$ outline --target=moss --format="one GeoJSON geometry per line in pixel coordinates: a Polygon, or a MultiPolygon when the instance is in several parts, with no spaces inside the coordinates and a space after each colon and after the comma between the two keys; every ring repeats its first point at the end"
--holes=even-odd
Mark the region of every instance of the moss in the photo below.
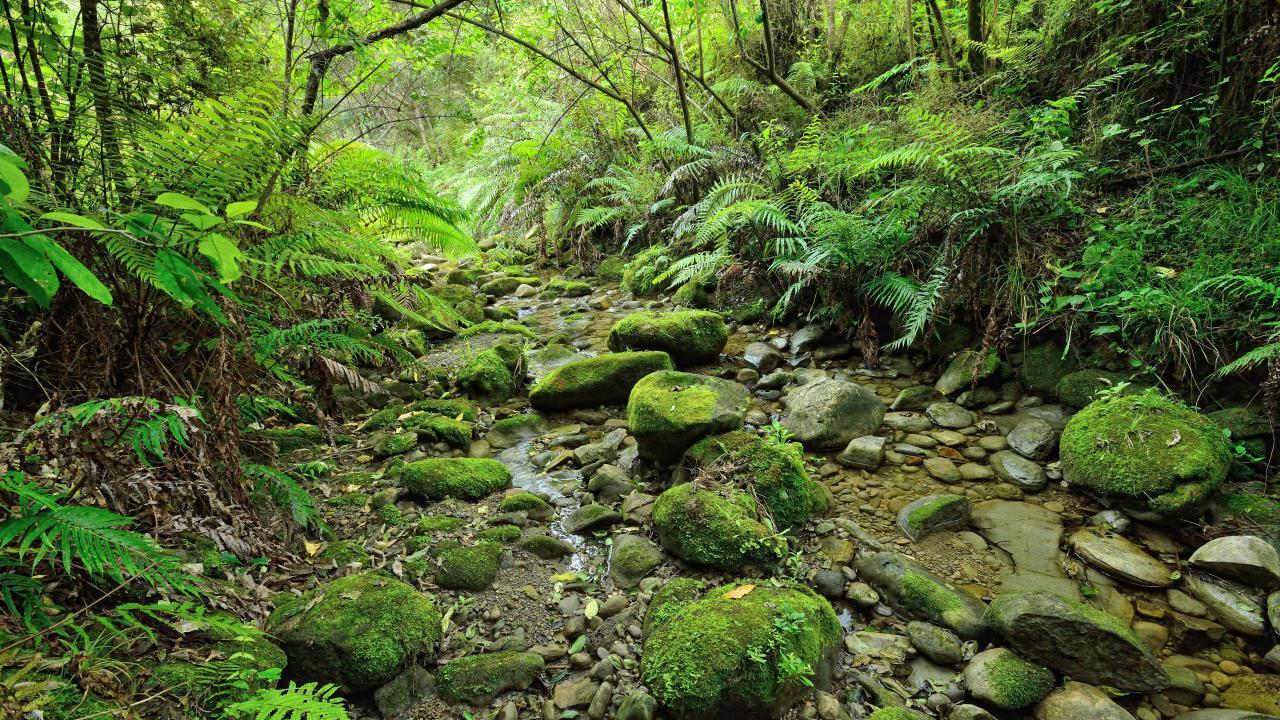
{"type": "Polygon", "coordinates": [[[441,617],[433,600],[385,572],[375,571],[342,577],[302,595],[280,601],[267,622],[267,631],[278,638],[289,659],[290,675],[303,681],[331,682],[346,685],[356,691],[373,688],[389,681],[416,658],[433,655],[441,638],[441,617]]]}
{"type": "Polygon", "coordinates": [[[343,507],[362,507],[369,502],[370,496],[366,493],[357,491],[353,491],[329,498],[326,503],[334,506],[343,507]]]}
{"type": "Polygon", "coordinates": [[[745,387],[731,381],[702,375],[672,371],[660,371],[644,377],[632,388],[627,407],[629,425],[640,444],[640,451],[645,457],[662,462],[675,462],[693,442],[706,435],[738,429],[750,403],[750,396],[745,387]]]}
{"type": "Polygon", "coordinates": [[[994,696],[993,700],[1004,710],[1019,710],[1041,701],[1051,690],[1054,684],[1054,675],[1049,669],[1025,660],[1010,650],[1001,653],[986,666],[987,680],[994,696]]]}
{"type": "Polygon", "coordinates": [[[773,566],[784,556],[785,542],[758,519],[753,498],[735,489],[724,490],[722,494],[702,489],[692,482],[671,488],[661,494],[655,504],[653,520],[663,547],[688,562],[737,572],[747,565],[773,566]]]}
{"type": "Polygon", "coordinates": [[[319,555],[320,559],[331,560],[341,566],[356,563],[367,563],[369,559],[369,554],[361,544],[351,541],[335,541],[329,543],[319,555]]]}
{"type": "Polygon", "coordinates": [[[505,496],[500,503],[498,508],[500,512],[541,511],[550,509],[549,503],[541,497],[534,493],[526,491],[522,491],[505,496]]]}
{"type": "Polygon", "coordinates": [[[753,323],[762,320],[765,316],[768,310],[768,306],[766,302],[763,298],[759,298],[749,303],[745,303],[728,310],[728,314],[730,318],[739,323],[753,323]]]}
{"type": "Polygon", "coordinates": [[[666,352],[651,351],[647,352],[615,352],[569,362],[552,370],[531,389],[529,398],[534,407],[547,410],[558,410],[579,407],[591,407],[625,402],[636,383],[649,374],[662,370],[674,370],[674,364],[666,352]]]}
{"type": "Polygon", "coordinates": [[[782,656],[792,656],[816,673],[839,642],[843,633],[831,605],[805,587],[786,584],[778,586],[758,585],[741,597],[725,597],[739,585],[724,586],[679,609],[670,618],[656,626],[643,647],[641,677],[670,716],[687,720],[740,716],[755,717],[779,715],[811,689],[796,677],[784,675],[779,667],[782,656]]]}
{"type": "Polygon", "coordinates": [[[479,288],[480,292],[487,295],[498,296],[508,295],[514,292],[520,285],[529,283],[524,282],[527,278],[509,276],[492,279],[482,284],[479,288]]]}
{"type": "Polygon", "coordinates": [[[545,297],[584,297],[591,293],[591,285],[585,282],[560,278],[556,278],[549,282],[542,294],[545,297]]]}
{"type": "Polygon", "coordinates": [[[485,704],[498,694],[508,690],[527,688],[543,672],[545,665],[541,656],[528,652],[506,651],[467,656],[450,662],[441,667],[437,676],[437,689],[445,700],[456,703],[485,704]]]}
{"type": "Polygon", "coordinates": [[[462,330],[458,334],[459,338],[468,338],[479,335],[490,334],[511,334],[518,335],[530,340],[538,340],[536,332],[528,327],[519,323],[507,321],[497,321],[487,320],[462,330]]]}
{"type": "Polygon", "coordinates": [[[702,594],[705,588],[705,583],[698,579],[686,577],[675,577],[663,584],[654,594],[649,603],[643,626],[643,634],[646,638],[654,630],[682,608],[697,600],[702,594]]]}
{"type": "Polygon", "coordinates": [[[624,545],[615,544],[610,555],[610,565],[611,571],[616,572],[618,576],[625,578],[642,578],[663,562],[661,553],[648,542],[638,542],[624,545]]]}
{"type": "Polygon", "coordinates": [[[940,511],[954,504],[961,503],[967,507],[969,501],[965,496],[959,495],[944,494],[935,496],[927,502],[910,510],[907,514],[906,520],[910,537],[916,537],[924,528],[926,523],[940,511]]]}
{"type": "Polygon", "coordinates": [[[709,293],[702,283],[696,280],[691,280],[678,288],[672,295],[672,302],[676,305],[693,308],[705,308],[711,306],[711,298],[709,293]]]}
{"type": "Polygon", "coordinates": [[[544,420],[542,416],[536,413],[523,413],[518,415],[511,416],[494,422],[490,432],[518,434],[540,427],[544,420]]]}
{"type": "Polygon", "coordinates": [[[1032,391],[1043,394],[1052,394],[1063,377],[1077,370],[1077,364],[1071,356],[1063,357],[1063,347],[1054,341],[1026,349],[1022,355],[1019,367],[1019,373],[1024,385],[1032,391]]]}
{"type": "MultiPolygon", "coordinates": [[[[101,718],[106,719],[125,716],[129,711],[73,684],[62,682],[53,676],[24,676],[14,689],[16,697],[22,697],[24,691],[30,691],[45,687],[37,696],[28,698],[33,701],[29,712],[12,717],[41,718],[45,720],[81,720],[85,718],[101,718]]],[[[233,702],[244,699],[250,694],[247,690],[224,689],[226,701],[233,702]]],[[[194,670],[195,666],[188,663],[167,663],[155,667],[153,671],[159,680],[166,666],[182,666],[194,670]]],[[[169,691],[183,686],[161,682],[162,686],[169,691]]],[[[206,679],[204,688],[199,688],[205,692],[213,690],[206,679]]]]}
{"type": "Polygon", "coordinates": [[[1280,533],[1280,499],[1257,494],[1241,493],[1229,493],[1222,497],[1222,509],[1228,517],[1271,529],[1272,533],[1280,533]]]}
{"type": "Polygon", "coordinates": [[[415,432],[418,439],[433,442],[444,442],[451,447],[466,449],[470,446],[473,433],[473,424],[451,417],[422,412],[416,413],[405,420],[403,427],[411,429],[415,432]]]}
{"type": "Polygon", "coordinates": [[[694,365],[715,362],[728,339],[728,331],[721,316],[717,313],[703,310],[688,311],[638,312],[625,317],[612,327],[608,340],[608,348],[616,353],[625,350],[654,350],[667,352],[678,366],[694,365]]]}
{"type": "Polygon", "coordinates": [[[626,268],[626,262],[624,258],[615,255],[603,258],[598,265],[596,271],[596,276],[601,280],[613,282],[621,281],[626,268]]]}
{"type": "Polygon", "coordinates": [[[402,511],[392,503],[381,507],[376,511],[379,521],[390,526],[399,526],[404,524],[405,520],[402,511]]]}
{"type": "Polygon", "coordinates": [[[443,588],[456,590],[481,591],[489,588],[496,577],[502,552],[501,544],[489,542],[483,542],[471,547],[455,546],[442,550],[440,557],[440,569],[436,572],[435,583],[443,588]]]}
{"type": "Polygon", "coordinates": [[[682,466],[691,467],[721,478],[728,471],[736,485],[752,488],[756,496],[765,504],[776,527],[784,530],[801,524],[813,514],[825,508],[825,494],[808,476],[805,470],[800,445],[771,443],[749,432],[735,431],[699,441],[687,451],[682,466]]]}
{"type": "Polygon", "coordinates": [[[256,432],[257,436],[274,442],[279,450],[286,453],[302,448],[321,444],[327,441],[326,434],[320,427],[310,424],[300,424],[289,427],[264,429],[256,432]]]}
{"type": "Polygon", "coordinates": [[[867,717],[866,720],[921,720],[919,716],[903,708],[895,707],[886,707],[878,709],[867,717]]]}
{"type": "Polygon", "coordinates": [[[1217,426],[1206,417],[1151,390],[1135,395],[1097,400],[1071,418],[1062,434],[1060,445],[1062,467],[1069,482],[1105,495],[1125,498],[1159,515],[1174,516],[1197,512],[1208,498],[1218,490],[1226,476],[1232,461],[1231,449],[1217,426]]]}
{"type": "Polygon", "coordinates": [[[475,405],[467,400],[458,398],[450,399],[426,399],[417,401],[406,407],[405,411],[416,411],[459,419],[466,422],[475,423],[478,418],[478,412],[475,405]]]}
{"type": "Polygon", "coordinates": [[[516,525],[500,525],[484,529],[476,533],[476,538],[480,540],[497,542],[503,544],[511,543],[520,538],[522,530],[517,526],[516,525]]]}
{"type": "Polygon", "coordinates": [[[942,618],[948,614],[964,612],[967,608],[962,600],[943,585],[911,571],[907,571],[902,575],[900,600],[904,614],[927,618],[942,618]]]}
{"type": "Polygon", "coordinates": [[[395,424],[400,416],[405,410],[403,404],[399,403],[392,403],[386,407],[370,415],[359,427],[360,432],[366,432],[386,428],[395,424]]]}
{"type": "Polygon", "coordinates": [[[509,486],[511,481],[510,471],[500,461],[480,458],[430,458],[405,464],[399,471],[400,484],[412,492],[430,499],[457,498],[471,500],[478,500],[509,486]]]}
{"type": "Polygon", "coordinates": [[[515,342],[500,342],[492,347],[491,350],[496,353],[508,369],[514,371],[523,364],[523,345],[515,342]]]}
{"type": "Polygon", "coordinates": [[[445,277],[445,283],[452,285],[470,285],[474,283],[480,275],[484,274],[482,269],[474,268],[465,269],[457,268],[449,271],[445,277]]]}
{"type": "Polygon", "coordinates": [[[519,541],[517,546],[522,550],[542,559],[555,559],[574,553],[574,548],[563,540],[546,534],[533,534],[522,537],[519,541]]]}
{"type": "MultiPolygon", "coordinates": [[[[1119,373],[1095,369],[1085,369],[1069,373],[1061,378],[1054,388],[1054,394],[1063,402],[1077,408],[1087,406],[1100,391],[1111,389],[1121,384],[1130,382],[1129,377],[1119,373]]],[[[1136,392],[1138,388],[1129,385],[1122,391],[1125,395],[1136,392]]]]}
{"type": "Polygon", "coordinates": [[[493,348],[478,353],[466,363],[458,373],[458,386],[469,393],[493,400],[503,400],[511,396],[515,389],[515,380],[513,374],[501,355],[493,348]]]}
{"type": "Polygon", "coordinates": [[[406,453],[415,448],[418,442],[418,434],[411,432],[403,432],[401,433],[391,433],[383,434],[375,443],[373,450],[374,456],[378,458],[386,458],[406,453]]]}
{"type": "Polygon", "coordinates": [[[455,531],[467,523],[464,518],[436,515],[428,515],[420,518],[417,525],[418,529],[424,532],[437,533],[443,533],[455,531]]]}

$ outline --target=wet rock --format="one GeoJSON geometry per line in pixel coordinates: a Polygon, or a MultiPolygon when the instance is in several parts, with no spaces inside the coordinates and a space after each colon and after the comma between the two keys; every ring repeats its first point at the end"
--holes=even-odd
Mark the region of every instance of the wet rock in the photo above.
{"type": "Polygon", "coordinates": [[[1226,628],[1219,624],[1210,620],[1180,613],[1175,611],[1171,611],[1166,614],[1165,621],[1170,632],[1170,643],[1179,652],[1197,652],[1220,642],[1226,633],[1226,628]]]}
{"type": "Polygon", "coordinates": [[[851,440],[844,450],[835,458],[840,464],[860,469],[873,470],[879,467],[883,463],[886,442],[886,438],[873,435],[869,435],[851,440]]]}
{"type": "Polygon", "coordinates": [[[811,324],[800,328],[790,338],[789,346],[792,353],[798,354],[811,351],[817,348],[821,343],[826,334],[826,329],[819,325],[811,324]]]}
{"type": "Polygon", "coordinates": [[[572,513],[565,519],[563,524],[565,532],[576,534],[585,534],[592,531],[604,529],[623,521],[621,514],[608,507],[597,504],[583,505],[572,513]]]}
{"type": "Polygon", "coordinates": [[[1056,444],[1056,431],[1049,423],[1044,420],[1033,418],[1018,423],[1009,433],[1006,440],[1014,451],[1027,458],[1035,460],[1046,459],[1053,451],[1056,444]]]}
{"type": "Polygon", "coordinates": [[[552,691],[552,699],[557,708],[566,709],[590,705],[599,687],[598,683],[584,675],[561,681],[555,685],[552,691]]]}
{"type": "Polygon", "coordinates": [[[976,414],[954,403],[946,402],[939,402],[926,407],[925,416],[936,425],[946,428],[957,429],[972,426],[976,420],[976,414]]]}
{"type": "Polygon", "coordinates": [[[1190,558],[1190,564],[1215,574],[1266,590],[1280,587],[1280,553],[1267,541],[1255,536],[1227,536],[1215,538],[1199,548],[1190,558]]]}
{"type": "Polygon", "coordinates": [[[1113,616],[1045,592],[1001,594],[991,605],[987,619],[992,628],[1015,650],[1027,658],[1080,681],[1137,692],[1160,690],[1170,685],[1169,678],[1147,646],[1128,628],[1113,616]]]}
{"type": "Polygon", "coordinates": [[[550,535],[542,534],[533,534],[522,537],[517,543],[517,547],[538,557],[545,559],[557,559],[577,552],[574,546],[565,541],[550,535]]]}
{"type": "Polygon", "coordinates": [[[752,342],[745,347],[743,358],[746,362],[764,375],[772,372],[784,364],[785,358],[780,351],[767,343],[759,342],[752,342]]]}
{"type": "Polygon", "coordinates": [[[1131,526],[1131,522],[1129,518],[1120,511],[1111,509],[1101,511],[1090,517],[1087,523],[1090,526],[1119,534],[1125,534],[1131,526]]]}
{"type": "Polygon", "coordinates": [[[795,439],[811,449],[836,449],[846,446],[852,439],[872,434],[878,429],[885,414],[884,404],[875,393],[857,384],[839,380],[827,380],[803,386],[792,391],[785,400],[787,411],[781,423],[794,434],[795,439]]]}
{"type": "Polygon", "coordinates": [[[1122,536],[1089,528],[1083,528],[1070,535],[1069,544],[1084,560],[1107,574],[1135,585],[1150,587],[1167,587],[1175,582],[1172,570],[1148,554],[1140,547],[1122,536]]]}
{"type": "Polygon", "coordinates": [[[654,720],[657,712],[657,701],[646,692],[639,688],[630,692],[620,707],[617,714],[617,720],[654,720]]]}
{"type": "Polygon", "coordinates": [[[1046,668],[1028,661],[1008,649],[994,648],[975,655],[964,670],[965,685],[970,695],[979,700],[1000,710],[1017,710],[1028,707],[1044,699],[1053,688],[1054,674],[1046,668]]]}
{"type": "Polygon", "coordinates": [[[658,547],[644,537],[630,533],[614,535],[609,555],[609,569],[610,575],[619,589],[628,589],[636,587],[643,578],[664,561],[664,555],[658,547]]]}
{"type": "Polygon", "coordinates": [[[950,395],[976,382],[981,382],[997,373],[1001,363],[998,355],[993,351],[964,350],[953,358],[935,384],[937,391],[944,395],[950,395]]]}
{"type": "Polygon", "coordinates": [[[674,369],[674,365],[668,353],[658,351],[609,353],[568,362],[553,369],[533,386],[529,394],[530,403],[536,408],[543,410],[561,410],[573,408],[625,403],[636,383],[645,376],[657,371],[674,369]]]}
{"type": "Polygon", "coordinates": [[[944,628],[928,623],[917,621],[911,621],[906,628],[907,634],[913,645],[920,653],[934,662],[943,665],[955,665],[962,661],[964,655],[962,642],[955,634],[944,628]]]}
{"type": "Polygon", "coordinates": [[[1037,720],[1133,720],[1133,716],[1113,701],[1106,693],[1091,685],[1067,680],[1060,689],[1054,691],[1033,709],[1033,717],[1037,720]]]}
{"type": "Polygon", "coordinates": [[[845,579],[842,573],[831,570],[822,570],[815,574],[811,582],[812,587],[818,594],[831,599],[836,599],[842,597],[844,591],[845,579]]]}
{"type": "Polygon", "coordinates": [[[932,691],[936,688],[943,688],[961,685],[957,679],[959,675],[956,670],[938,665],[923,657],[917,657],[908,664],[909,669],[907,680],[907,685],[919,692],[932,691]]]}
{"type": "Polygon", "coordinates": [[[1025,491],[1034,492],[1043,488],[1047,484],[1048,479],[1043,469],[1038,463],[1027,459],[1011,451],[1004,450],[994,453],[990,458],[991,466],[996,476],[1002,480],[1010,483],[1025,491]]]}
{"type": "Polygon", "coordinates": [[[909,410],[923,410],[931,404],[945,399],[944,395],[931,386],[923,385],[917,385],[902,389],[889,408],[894,411],[909,410]]]}
{"type": "Polygon", "coordinates": [[[756,386],[756,390],[780,390],[795,381],[795,375],[789,372],[780,370],[766,374],[757,381],[756,386]]]}
{"type": "Polygon", "coordinates": [[[505,651],[466,656],[445,664],[438,671],[437,684],[441,697],[451,702],[466,703],[476,706],[488,705],[497,695],[507,691],[527,689],[544,670],[544,661],[542,657],[532,652],[505,651]]]}
{"type": "Polygon", "coordinates": [[[962,590],[954,588],[915,561],[893,552],[880,552],[859,559],[854,565],[860,577],[874,587],[885,601],[896,610],[909,618],[927,621],[947,628],[964,638],[977,638],[984,630],[983,615],[987,608],[979,599],[962,590]]]}
{"type": "Polygon", "coordinates": [[[1265,613],[1261,596],[1247,588],[1224,581],[1217,582],[1200,573],[1193,572],[1186,575],[1184,585],[1186,592],[1206,606],[1213,617],[1228,629],[1241,634],[1252,636],[1263,636],[1266,631],[1265,613]]]}
{"type": "Polygon", "coordinates": [[[597,499],[609,502],[616,501],[625,497],[635,491],[635,486],[623,470],[612,464],[606,464],[599,467],[592,476],[588,484],[588,490],[595,495],[597,499]]]}
{"type": "Polygon", "coordinates": [[[646,376],[632,389],[627,408],[630,427],[638,442],[641,455],[658,462],[667,463],[676,462],[689,446],[703,437],[740,429],[750,403],[750,395],[745,387],[735,382],[713,377],[673,371],[663,371],[646,376]]]}
{"type": "Polygon", "coordinates": [[[918,499],[903,507],[897,515],[898,528],[907,538],[914,541],[934,531],[963,527],[969,522],[970,502],[967,497],[960,495],[930,495],[918,499]]]}
{"type": "Polygon", "coordinates": [[[985,710],[975,705],[967,704],[959,704],[953,708],[947,720],[995,720],[995,717],[985,710]]]}

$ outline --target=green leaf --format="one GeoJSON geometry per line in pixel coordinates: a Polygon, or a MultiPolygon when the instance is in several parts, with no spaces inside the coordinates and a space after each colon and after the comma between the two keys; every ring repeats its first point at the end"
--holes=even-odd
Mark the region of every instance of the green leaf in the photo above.
{"type": "Polygon", "coordinates": [[[88,229],[104,230],[106,226],[94,219],[87,217],[70,213],[62,212],[50,212],[42,215],[37,219],[46,220],[66,225],[88,229]]]}
{"type": "Polygon", "coordinates": [[[223,284],[232,282],[240,278],[242,274],[239,263],[246,257],[231,240],[220,234],[212,233],[201,240],[197,250],[212,261],[219,274],[220,280],[223,284]]]}
{"type": "Polygon", "coordinates": [[[155,199],[156,204],[181,210],[188,210],[200,212],[207,215],[214,215],[211,209],[198,201],[183,194],[171,192],[164,192],[155,199]]]}
{"type": "Polygon", "coordinates": [[[223,223],[223,219],[213,215],[201,215],[190,213],[183,213],[179,216],[194,228],[201,231],[207,230],[223,223]]]}
{"type": "Polygon", "coordinates": [[[258,203],[257,200],[247,200],[245,201],[233,202],[228,204],[225,209],[225,214],[227,218],[240,218],[253,212],[256,208],[258,203]]]}
{"type": "Polygon", "coordinates": [[[23,172],[10,158],[0,156],[0,193],[5,198],[15,204],[25,201],[29,194],[29,184],[23,172]]]}
{"type": "Polygon", "coordinates": [[[73,284],[92,298],[106,305],[112,305],[113,298],[109,290],[96,275],[59,244],[43,235],[28,236],[28,244],[42,251],[43,255],[73,284]]]}

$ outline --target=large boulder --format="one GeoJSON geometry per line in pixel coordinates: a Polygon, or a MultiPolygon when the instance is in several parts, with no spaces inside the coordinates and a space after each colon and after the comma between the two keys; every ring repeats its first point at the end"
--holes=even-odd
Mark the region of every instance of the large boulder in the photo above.
{"type": "Polygon", "coordinates": [[[1119,501],[1138,513],[1162,517],[1186,517],[1200,513],[1226,478],[1233,454],[1221,431],[1210,419],[1150,389],[1137,395],[1108,397],[1094,402],[1071,418],[1064,430],[1060,444],[1061,466],[1068,482],[1119,501]]]}
{"type": "Polygon", "coordinates": [[[616,353],[625,350],[653,350],[667,352],[679,367],[715,362],[728,339],[728,331],[722,317],[718,313],[702,310],[639,312],[628,315],[614,325],[608,338],[608,348],[616,353]]]}
{"type": "Polygon", "coordinates": [[[935,390],[944,395],[950,395],[975,383],[979,383],[997,374],[1002,366],[999,356],[994,350],[984,352],[976,350],[964,350],[954,357],[935,384],[935,390]]]}
{"type": "Polygon", "coordinates": [[[1130,384],[1122,390],[1116,389],[1130,382],[1129,376],[1120,373],[1098,369],[1083,369],[1071,372],[1061,377],[1054,387],[1054,393],[1063,403],[1077,408],[1086,406],[1105,390],[1122,394],[1132,394],[1136,389],[1130,384]]]}
{"type": "Polygon", "coordinates": [[[536,408],[550,411],[604,405],[620,404],[626,401],[634,385],[642,378],[654,372],[675,369],[670,357],[666,352],[647,351],[643,352],[616,352],[569,362],[553,369],[533,386],[529,394],[530,403],[536,408]]]}
{"type": "Polygon", "coordinates": [[[1149,648],[1122,621],[1111,615],[1046,592],[1003,593],[993,601],[987,614],[987,623],[1011,647],[1025,657],[1079,681],[1097,685],[1105,685],[1132,692],[1151,692],[1161,690],[1170,685],[1169,677],[1149,648]]]}
{"type": "Polygon", "coordinates": [[[736,584],[710,591],[701,599],[681,607],[654,628],[645,643],[642,656],[641,676],[669,717],[690,720],[733,717],[745,720],[779,717],[795,702],[812,691],[809,684],[822,686],[830,661],[843,633],[830,603],[804,587],[736,584]]]}
{"type": "Polygon", "coordinates": [[[680,463],[677,475],[692,478],[703,472],[710,472],[719,479],[750,490],[767,508],[775,526],[781,530],[801,524],[813,514],[826,510],[827,500],[825,490],[809,478],[805,470],[800,445],[770,442],[754,434],[739,430],[701,440],[689,449],[680,463]]]}
{"type": "Polygon", "coordinates": [[[879,427],[886,413],[885,405],[874,392],[855,383],[839,380],[829,379],[801,386],[790,393],[785,400],[787,411],[781,423],[797,440],[812,450],[842,449],[853,439],[874,433],[879,427]]]}
{"type": "Polygon", "coordinates": [[[761,520],[755,499],[742,490],[720,486],[704,489],[697,483],[685,483],[671,488],[661,494],[654,505],[653,521],[663,547],[669,552],[689,563],[738,572],[748,565],[771,567],[784,557],[785,542],[761,520]]]}
{"type": "Polygon", "coordinates": [[[740,429],[750,404],[749,391],[739,383],[714,377],[675,371],[661,371],[646,376],[633,387],[628,400],[627,411],[630,428],[638,442],[640,455],[657,462],[670,463],[678,460],[688,447],[704,436],[740,429]]]}
{"type": "Polygon", "coordinates": [[[441,637],[441,617],[433,599],[385,572],[374,571],[344,577],[320,586],[307,593],[278,602],[266,625],[267,632],[276,638],[288,657],[289,676],[304,682],[334,683],[356,692],[372,689],[390,681],[417,659],[433,657],[441,637]]]}
{"type": "Polygon", "coordinates": [[[1073,357],[1064,351],[1063,347],[1054,341],[1030,348],[1022,353],[1018,369],[1024,385],[1031,391],[1046,395],[1053,393],[1059,381],[1078,367],[1073,357]]]}
{"type": "Polygon", "coordinates": [[[487,705],[499,694],[511,690],[525,690],[544,671],[545,663],[542,657],[531,652],[502,651],[497,652],[466,656],[447,663],[438,670],[437,687],[441,696],[448,701],[456,703],[468,703],[475,706],[487,705]]]}
{"type": "Polygon", "coordinates": [[[469,500],[478,500],[510,486],[512,476],[506,466],[497,460],[478,458],[429,458],[404,464],[398,472],[399,483],[413,494],[432,500],[455,498],[469,500]]]}
{"type": "Polygon", "coordinates": [[[859,559],[855,564],[859,577],[876,589],[887,604],[908,618],[930,622],[948,628],[965,639],[975,639],[983,633],[985,627],[983,618],[986,608],[980,599],[963,590],[953,587],[918,563],[902,555],[891,552],[879,552],[859,559]]]}

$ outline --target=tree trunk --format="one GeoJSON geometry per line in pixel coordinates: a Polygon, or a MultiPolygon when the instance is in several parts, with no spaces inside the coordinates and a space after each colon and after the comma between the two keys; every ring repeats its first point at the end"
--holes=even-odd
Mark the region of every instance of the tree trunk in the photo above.
{"type": "Polygon", "coordinates": [[[983,9],[981,0],[967,0],[967,35],[970,42],[969,54],[970,68],[976,73],[982,73],[985,69],[985,55],[981,49],[973,43],[984,43],[983,20],[983,9]]]}
{"type": "Polygon", "coordinates": [[[679,47],[674,39],[667,0],[661,1],[667,38],[670,49],[671,66],[675,77],[677,94],[682,114],[686,135],[686,141],[691,144],[695,143],[685,86],[679,55],[679,47]]]}
{"type": "MultiPolygon", "coordinates": [[[[97,0],[79,0],[79,4],[83,27],[83,49],[95,113],[103,148],[102,156],[104,184],[114,181],[119,187],[124,185],[121,151],[112,114],[110,91],[107,80],[101,45],[101,27],[98,13],[97,0]]],[[[104,198],[108,197],[109,187],[104,187],[104,198]]]]}

